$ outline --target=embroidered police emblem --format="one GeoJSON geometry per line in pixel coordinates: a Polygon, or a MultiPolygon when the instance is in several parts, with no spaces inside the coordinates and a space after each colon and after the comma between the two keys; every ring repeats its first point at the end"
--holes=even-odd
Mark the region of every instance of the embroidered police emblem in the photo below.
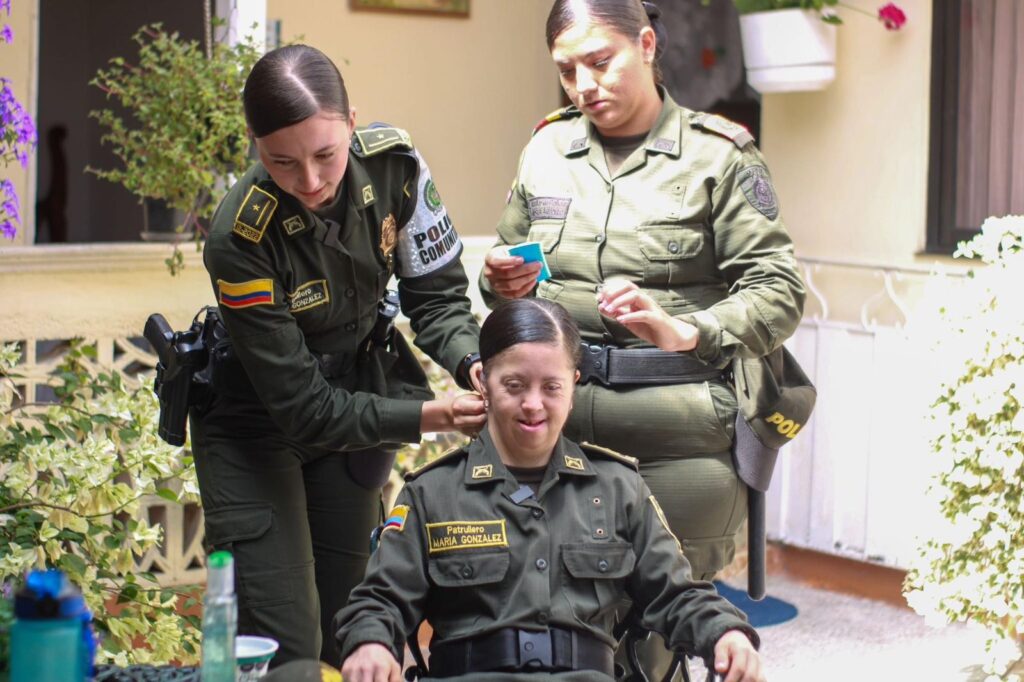
{"type": "Polygon", "coordinates": [[[381,225],[381,235],[380,250],[383,257],[389,258],[397,243],[397,225],[396,220],[393,214],[389,213],[383,221],[381,225]]]}
{"type": "Polygon", "coordinates": [[[670,152],[674,150],[676,143],[674,140],[667,138],[656,138],[652,144],[652,148],[658,151],[666,152],[670,152]]]}
{"type": "Polygon", "coordinates": [[[770,220],[775,220],[778,216],[778,202],[767,171],[763,166],[749,166],[739,171],[738,178],[742,191],[750,204],[770,220]]]}
{"type": "Polygon", "coordinates": [[[259,243],[276,209],[278,201],[274,196],[256,186],[251,186],[238,210],[232,232],[253,243],[259,243]]]}
{"type": "Polygon", "coordinates": [[[493,469],[492,465],[489,464],[485,465],[473,466],[471,477],[475,479],[491,478],[493,475],[493,469]]]}
{"type": "Polygon", "coordinates": [[[282,222],[282,226],[289,236],[293,235],[301,231],[306,227],[300,215],[295,215],[288,218],[282,222]]]}
{"type": "Polygon", "coordinates": [[[572,141],[569,146],[569,151],[574,152],[582,150],[586,146],[587,138],[583,137],[584,138],[579,138],[572,141]]]}
{"type": "Polygon", "coordinates": [[[432,179],[428,179],[425,184],[424,199],[426,205],[430,211],[436,214],[440,212],[443,208],[440,196],[432,179]]]}
{"type": "Polygon", "coordinates": [[[372,185],[367,185],[362,188],[362,198],[364,205],[368,205],[374,201],[374,194],[372,185]]]}
{"type": "Polygon", "coordinates": [[[566,455],[564,457],[565,466],[570,469],[582,471],[585,469],[584,464],[582,458],[577,458],[566,455]]]}

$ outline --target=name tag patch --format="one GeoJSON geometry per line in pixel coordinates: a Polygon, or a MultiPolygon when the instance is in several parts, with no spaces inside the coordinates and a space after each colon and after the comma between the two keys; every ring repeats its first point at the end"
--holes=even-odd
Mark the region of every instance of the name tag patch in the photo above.
{"type": "Polygon", "coordinates": [[[308,282],[299,286],[295,292],[288,294],[290,311],[293,313],[306,310],[329,302],[330,299],[326,279],[321,279],[308,282]]]}
{"type": "Polygon", "coordinates": [[[528,200],[528,205],[529,217],[531,221],[551,219],[556,220],[563,220],[567,217],[571,200],[570,198],[545,197],[533,197],[528,200]]]}
{"type": "Polygon", "coordinates": [[[221,280],[217,281],[219,294],[218,299],[220,304],[228,308],[239,309],[259,305],[269,305],[274,303],[273,288],[273,281],[269,279],[258,279],[240,283],[232,283],[221,280]]]}
{"type": "Polygon", "coordinates": [[[433,554],[456,550],[489,547],[508,547],[505,519],[498,520],[472,521],[452,521],[427,524],[428,553],[433,554]]]}

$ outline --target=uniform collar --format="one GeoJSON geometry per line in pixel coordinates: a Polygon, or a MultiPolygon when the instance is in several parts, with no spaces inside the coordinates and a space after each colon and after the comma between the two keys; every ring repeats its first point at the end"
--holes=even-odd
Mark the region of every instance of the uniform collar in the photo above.
{"type": "MultiPolygon", "coordinates": [[[[648,152],[663,154],[676,158],[680,157],[682,141],[682,118],[680,114],[681,109],[663,86],[658,85],[658,91],[663,103],[660,113],[646,139],[644,146],[648,152]]],[[[563,152],[565,156],[576,156],[586,154],[593,145],[600,146],[596,130],[584,115],[572,120],[572,126],[565,137],[563,152]]]]}
{"type": "MultiPolygon", "coordinates": [[[[514,489],[516,481],[501,459],[486,427],[468,447],[468,457],[464,480],[465,486],[472,487],[496,481],[507,481],[514,489]]],[[[555,445],[549,467],[558,479],[564,476],[575,476],[591,477],[596,475],[591,462],[579,446],[561,436],[555,445]]],[[[548,483],[551,477],[546,474],[543,489],[550,487],[548,483]]]]}

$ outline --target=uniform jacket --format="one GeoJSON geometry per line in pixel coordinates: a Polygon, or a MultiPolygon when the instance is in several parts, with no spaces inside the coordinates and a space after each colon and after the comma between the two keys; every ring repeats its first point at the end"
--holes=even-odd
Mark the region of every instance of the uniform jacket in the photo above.
{"type": "Polygon", "coordinates": [[[246,376],[213,377],[218,397],[204,419],[230,429],[244,423],[248,430],[281,433],[305,445],[354,450],[389,442],[418,441],[421,401],[431,396],[423,373],[400,334],[391,352],[366,344],[377,315],[377,307],[393,274],[397,276],[402,310],[409,319],[418,345],[449,371],[455,372],[461,359],[478,348],[478,327],[465,294],[468,282],[459,260],[462,246],[425,163],[402,130],[382,127],[358,130],[353,137],[341,192],[347,195],[334,219],[322,219],[275,185],[265,168],[257,162],[231,189],[215,214],[204,257],[231,342],[246,376]],[[319,359],[330,357],[330,372],[319,359]]]}
{"type": "Polygon", "coordinates": [[[503,465],[486,429],[476,441],[409,476],[369,564],[366,579],[352,592],[348,606],[334,620],[343,659],[362,643],[381,642],[400,658],[406,638],[424,617],[434,629],[434,643],[454,642],[508,627],[539,631],[551,626],[584,631],[612,645],[614,610],[626,593],[642,608],[644,627],[662,633],[672,648],[708,656],[719,637],[731,628],[745,631],[756,645],[759,639],[740,612],[718,595],[710,583],[692,581],[689,564],[632,460],[600,448],[559,440],[537,495],[517,503],[510,497],[521,487],[503,465]]]}
{"type": "MultiPolygon", "coordinates": [[[[540,241],[551,271],[551,278],[539,284],[535,294],[562,304],[579,324],[584,341],[628,347],[649,346],[623,326],[599,314],[595,294],[603,282],[613,278],[630,279],[671,314],[699,328],[699,345],[692,353],[706,364],[725,369],[736,354],[759,358],[778,346],[795,331],[801,316],[805,293],[791,242],[783,224],[764,160],[746,130],[721,118],[686,110],[661,89],[663,110],[643,144],[610,177],[601,141],[592,125],[582,115],[564,117],[541,128],[522,152],[518,173],[497,229],[500,244],[540,241]]],[[[643,459],[656,452],[674,454],[724,452],[731,446],[736,406],[732,388],[723,382],[611,390],[592,384],[578,388],[575,412],[565,430],[570,439],[593,442],[643,459]]],[[[479,283],[489,304],[497,300],[483,276],[479,283]]]]}

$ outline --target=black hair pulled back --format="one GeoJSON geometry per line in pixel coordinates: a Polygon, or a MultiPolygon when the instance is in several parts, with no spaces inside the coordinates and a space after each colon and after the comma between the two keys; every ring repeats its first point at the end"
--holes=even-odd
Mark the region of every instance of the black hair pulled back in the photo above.
{"type": "Polygon", "coordinates": [[[547,18],[545,30],[547,45],[550,51],[559,35],[581,18],[576,11],[579,6],[585,7],[586,14],[592,21],[609,26],[613,30],[632,40],[636,40],[644,27],[649,26],[655,31],[656,47],[654,70],[655,81],[661,84],[662,78],[659,61],[667,43],[667,32],[661,18],[661,9],[653,2],[637,0],[555,0],[547,18]]]}
{"type": "Polygon", "coordinates": [[[561,344],[574,368],[578,364],[581,353],[581,342],[578,328],[568,313],[560,304],[540,298],[519,298],[502,303],[493,310],[482,325],[480,339],[480,354],[485,370],[493,359],[509,348],[522,343],[561,344]]]}
{"type": "Polygon", "coordinates": [[[332,112],[347,118],[349,114],[349,101],[343,78],[334,63],[321,51],[306,45],[289,45],[270,51],[257,61],[247,78],[243,92],[243,102],[246,120],[255,138],[263,137],[283,128],[300,122],[322,111],[332,112]]]}

